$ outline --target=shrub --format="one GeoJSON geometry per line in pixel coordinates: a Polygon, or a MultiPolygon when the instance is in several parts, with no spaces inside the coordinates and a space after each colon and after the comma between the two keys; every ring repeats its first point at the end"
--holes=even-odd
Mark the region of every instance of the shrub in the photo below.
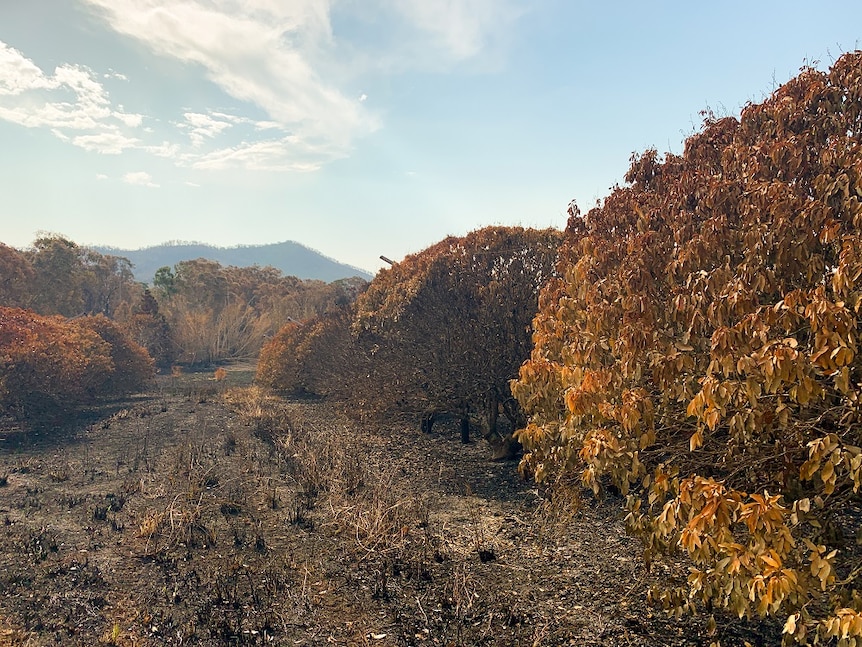
{"type": "Polygon", "coordinates": [[[10,411],[21,417],[38,416],[91,398],[113,371],[109,345],[95,332],[70,323],[61,317],[42,317],[30,311],[10,308],[0,308],[0,399],[10,411]]]}
{"type": "Polygon", "coordinates": [[[352,308],[348,306],[336,309],[301,324],[294,322],[286,324],[261,350],[256,381],[261,385],[290,393],[343,396],[355,387],[355,375],[362,371],[359,359],[359,347],[350,334],[352,308]]]}
{"type": "Polygon", "coordinates": [[[141,389],[148,380],[152,378],[154,371],[154,361],[143,347],[136,343],[115,323],[103,315],[79,318],[72,323],[95,332],[110,346],[110,356],[114,369],[104,382],[98,387],[97,392],[101,395],[124,395],[141,389]]]}
{"type": "Polygon", "coordinates": [[[298,348],[305,332],[299,323],[287,323],[270,340],[265,343],[260,352],[256,377],[256,382],[264,386],[278,390],[294,393],[304,389],[300,376],[301,365],[298,355],[298,348]]]}
{"type": "Polygon", "coordinates": [[[44,317],[27,310],[0,307],[0,401],[8,411],[20,418],[36,418],[50,415],[92,400],[99,395],[125,393],[136,388],[151,374],[152,363],[143,350],[125,337],[113,323],[101,316],[68,321],[61,317],[44,317]]]}

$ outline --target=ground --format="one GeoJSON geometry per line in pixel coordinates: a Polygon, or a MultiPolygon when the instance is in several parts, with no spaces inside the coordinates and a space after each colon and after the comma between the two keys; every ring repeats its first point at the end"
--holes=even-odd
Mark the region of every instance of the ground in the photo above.
{"type": "Polygon", "coordinates": [[[716,617],[714,629],[706,617],[674,619],[646,602],[647,589],[686,576],[680,566],[655,564],[648,573],[639,559],[638,543],[624,534],[619,500],[552,501],[518,475],[517,464],[491,462],[483,442],[461,445],[455,424],[439,423],[425,435],[410,418],[363,423],[343,416],[327,401],[279,399],[248,388],[252,367],[237,366],[220,382],[209,372],[159,377],[151,393],[107,404],[65,423],[29,431],[5,419],[0,435],[0,645],[509,645],[513,646],[598,645],[779,645],[781,625],[716,617]]]}

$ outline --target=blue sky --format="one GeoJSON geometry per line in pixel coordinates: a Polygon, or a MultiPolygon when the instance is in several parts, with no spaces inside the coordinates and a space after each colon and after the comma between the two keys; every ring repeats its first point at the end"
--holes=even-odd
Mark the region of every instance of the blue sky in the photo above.
{"type": "Polygon", "coordinates": [[[734,115],[749,101],[758,102],[807,63],[825,68],[843,52],[862,47],[862,4],[858,0],[809,2],[584,2],[569,0],[4,0],[0,1],[0,242],[24,248],[41,232],[61,233],[80,243],[137,248],[172,240],[197,241],[223,246],[296,240],[335,258],[372,271],[380,267],[379,254],[398,259],[444,238],[494,224],[565,227],[565,209],[571,198],[587,209],[623,179],[631,154],[650,147],[680,153],[684,139],[699,127],[701,109],[734,115]]]}

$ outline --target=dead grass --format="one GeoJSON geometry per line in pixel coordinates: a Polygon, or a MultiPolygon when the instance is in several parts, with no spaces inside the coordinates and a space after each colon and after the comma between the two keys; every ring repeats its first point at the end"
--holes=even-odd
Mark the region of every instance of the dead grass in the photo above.
{"type": "MultiPolygon", "coordinates": [[[[0,636],[35,645],[341,645],[410,646],[697,645],[707,636],[702,622],[669,620],[643,603],[650,575],[636,565],[637,546],[625,537],[613,504],[573,506],[571,493],[548,497],[520,480],[512,464],[489,463],[483,446],[458,444],[458,430],[441,424],[429,435],[393,420],[389,427],[367,428],[345,419],[324,402],[282,399],[256,388],[235,388],[234,370],[219,384],[207,373],[163,377],[161,390],[153,399],[131,404],[57,445],[18,447],[15,454],[0,453],[0,474],[8,474],[0,526],[0,617],[9,619],[0,636]],[[219,390],[200,402],[197,381],[219,390]]],[[[714,638],[731,645],[758,641],[722,620],[714,638]]]]}
{"type": "Polygon", "coordinates": [[[36,635],[31,632],[26,632],[15,626],[7,619],[0,617],[0,647],[33,647],[38,644],[36,635]]]}

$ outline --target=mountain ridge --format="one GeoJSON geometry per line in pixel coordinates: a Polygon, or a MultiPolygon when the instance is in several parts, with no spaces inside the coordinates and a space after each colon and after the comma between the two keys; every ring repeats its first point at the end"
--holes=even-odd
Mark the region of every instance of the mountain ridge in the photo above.
{"type": "Polygon", "coordinates": [[[246,267],[253,266],[273,266],[287,276],[295,276],[301,279],[321,280],[327,282],[356,276],[370,281],[373,277],[371,273],[360,268],[340,262],[315,250],[295,241],[287,241],[254,245],[240,245],[233,247],[220,247],[200,242],[170,241],[163,244],[132,250],[108,246],[92,246],[97,252],[127,258],[133,265],[132,269],[136,280],[149,283],[158,269],[165,266],[174,267],[178,262],[204,258],[228,266],[246,267]]]}

